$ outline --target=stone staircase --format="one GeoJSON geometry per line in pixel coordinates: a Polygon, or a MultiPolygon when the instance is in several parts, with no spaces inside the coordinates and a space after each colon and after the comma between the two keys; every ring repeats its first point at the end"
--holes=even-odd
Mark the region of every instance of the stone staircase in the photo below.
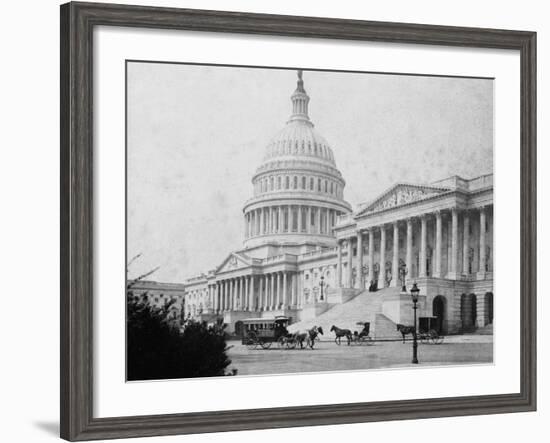
{"type": "Polygon", "coordinates": [[[322,326],[324,333],[323,340],[332,340],[335,334],[329,331],[332,325],[353,331],[359,331],[363,328],[355,323],[360,322],[370,322],[370,336],[377,339],[395,339],[400,337],[396,330],[396,324],[387,317],[382,314],[382,305],[383,297],[387,294],[397,292],[398,288],[385,288],[376,292],[369,292],[365,290],[350,300],[344,303],[332,305],[329,309],[315,318],[302,321],[293,324],[288,327],[289,333],[298,330],[308,329],[314,326],[322,326]]]}

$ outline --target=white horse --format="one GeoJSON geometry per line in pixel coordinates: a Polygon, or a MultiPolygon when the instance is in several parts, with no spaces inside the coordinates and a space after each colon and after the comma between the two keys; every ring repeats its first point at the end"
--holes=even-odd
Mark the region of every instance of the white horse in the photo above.
{"type": "Polygon", "coordinates": [[[315,340],[319,334],[323,335],[322,327],[314,326],[310,329],[302,330],[297,331],[292,334],[295,340],[300,344],[300,348],[303,349],[304,345],[304,340],[306,343],[306,347],[313,349],[315,340]]]}

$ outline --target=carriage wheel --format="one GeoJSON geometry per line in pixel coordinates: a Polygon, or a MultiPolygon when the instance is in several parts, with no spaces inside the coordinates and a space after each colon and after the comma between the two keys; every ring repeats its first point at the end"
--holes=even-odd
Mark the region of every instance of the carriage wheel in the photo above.
{"type": "Polygon", "coordinates": [[[286,345],[287,349],[295,349],[297,345],[297,341],[293,339],[289,340],[287,340],[286,345]]]}
{"type": "Polygon", "coordinates": [[[252,333],[249,333],[247,337],[246,343],[247,349],[252,350],[256,349],[258,343],[256,334],[252,333]]]}
{"type": "Polygon", "coordinates": [[[282,336],[277,340],[278,349],[282,349],[288,346],[288,343],[286,337],[282,336]]]}
{"type": "Polygon", "coordinates": [[[434,344],[438,344],[442,343],[443,339],[443,338],[439,336],[438,332],[432,329],[432,330],[429,331],[429,335],[431,343],[434,344]]]}
{"type": "Polygon", "coordinates": [[[426,334],[420,334],[418,337],[418,338],[422,344],[428,344],[430,341],[430,336],[426,334]]]}
{"type": "Polygon", "coordinates": [[[363,336],[361,339],[361,345],[371,345],[373,344],[372,337],[371,338],[368,334],[367,336],[363,336]]]}
{"type": "Polygon", "coordinates": [[[269,349],[271,347],[272,343],[272,342],[261,341],[260,344],[263,349],[269,349]]]}

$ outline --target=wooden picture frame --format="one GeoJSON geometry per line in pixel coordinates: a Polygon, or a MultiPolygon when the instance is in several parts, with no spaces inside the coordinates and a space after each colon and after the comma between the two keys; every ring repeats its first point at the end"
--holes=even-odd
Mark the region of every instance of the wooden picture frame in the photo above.
{"type": "Polygon", "coordinates": [[[533,411],[536,407],[536,33],[530,32],[304,17],[87,3],[69,3],[61,6],[61,310],[61,437],[70,441],[290,427],[453,416],[533,411]],[[309,406],[251,410],[220,411],[178,414],[100,418],[93,417],[93,296],[93,210],[92,79],[93,29],[98,25],[254,34],[311,38],[338,39],[483,48],[511,49],[519,51],[521,60],[521,291],[520,296],[521,340],[521,388],[519,394],[511,394],[309,406]]]}

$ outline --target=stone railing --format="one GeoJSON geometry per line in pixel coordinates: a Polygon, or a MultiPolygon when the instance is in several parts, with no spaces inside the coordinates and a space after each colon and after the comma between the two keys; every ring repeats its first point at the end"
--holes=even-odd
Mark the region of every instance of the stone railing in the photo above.
{"type": "Polygon", "coordinates": [[[318,258],[331,255],[337,253],[337,249],[338,248],[335,247],[331,248],[325,248],[317,250],[307,252],[299,255],[299,260],[304,260],[314,258],[318,258]]]}
{"type": "Polygon", "coordinates": [[[263,265],[268,264],[276,263],[284,261],[296,261],[296,256],[291,254],[282,254],[280,255],[279,255],[268,257],[262,260],[263,265]]]}
{"type": "Polygon", "coordinates": [[[353,220],[353,214],[349,213],[351,214],[344,214],[336,217],[336,226],[348,224],[352,222],[353,220]]]}

